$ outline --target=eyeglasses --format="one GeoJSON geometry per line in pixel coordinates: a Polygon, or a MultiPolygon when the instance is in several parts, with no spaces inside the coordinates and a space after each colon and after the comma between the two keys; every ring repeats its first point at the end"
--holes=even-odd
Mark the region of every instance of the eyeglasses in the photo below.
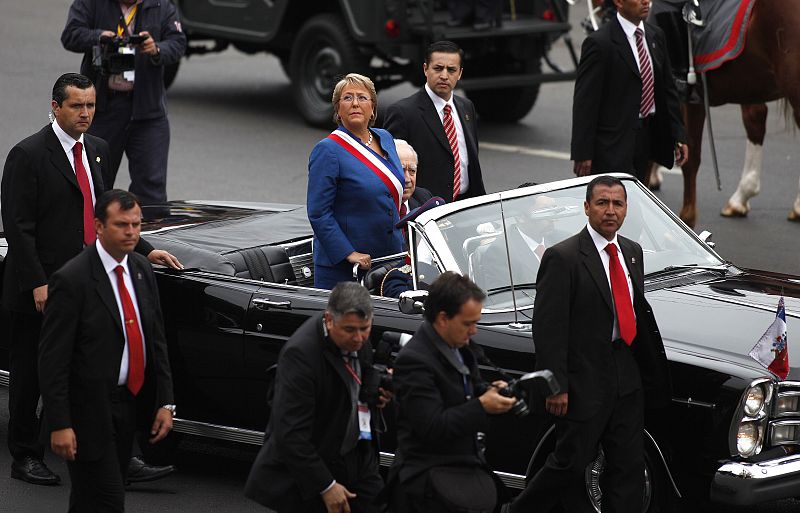
{"type": "Polygon", "coordinates": [[[371,98],[362,94],[358,95],[347,94],[341,97],[340,101],[344,103],[352,103],[357,100],[358,103],[362,103],[371,102],[371,98]]]}

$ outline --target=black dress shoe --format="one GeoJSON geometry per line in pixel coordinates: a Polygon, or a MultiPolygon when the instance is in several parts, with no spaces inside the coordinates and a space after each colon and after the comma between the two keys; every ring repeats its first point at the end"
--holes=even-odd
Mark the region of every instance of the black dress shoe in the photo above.
{"type": "Polygon", "coordinates": [[[130,459],[126,479],[126,484],[141,482],[147,482],[157,480],[165,477],[176,471],[175,465],[159,466],[148,465],[140,456],[135,456],[130,459]]]}
{"type": "Polygon", "coordinates": [[[56,485],[60,483],[60,477],[51,471],[42,460],[28,456],[21,459],[13,461],[11,467],[11,478],[22,480],[33,484],[44,485],[56,485]]]}

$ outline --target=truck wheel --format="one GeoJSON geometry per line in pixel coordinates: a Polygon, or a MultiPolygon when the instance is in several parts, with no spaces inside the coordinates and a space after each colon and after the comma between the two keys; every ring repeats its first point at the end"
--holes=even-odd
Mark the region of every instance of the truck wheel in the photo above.
{"type": "Polygon", "coordinates": [[[360,53],[356,43],[350,36],[346,25],[338,15],[328,14],[321,14],[309,20],[298,33],[290,58],[289,67],[295,102],[303,118],[310,124],[316,126],[330,126],[332,114],[331,98],[334,85],[344,75],[351,72],[364,73],[366,60],[360,53]]]}
{"type": "Polygon", "coordinates": [[[486,89],[467,92],[468,97],[474,102],[477,113],[484,120],[499,122],[515,122],[526,116],[532,109],[537,100],[540,84],[530,86],[501,89],[486,89]]]}
{"type": "Polygon", "coordinates": [[[172,65],[166,65],[164,68],[164,85],[165,89],[169,89],[176,77],[180,66],[180,59],[172,65]]]}

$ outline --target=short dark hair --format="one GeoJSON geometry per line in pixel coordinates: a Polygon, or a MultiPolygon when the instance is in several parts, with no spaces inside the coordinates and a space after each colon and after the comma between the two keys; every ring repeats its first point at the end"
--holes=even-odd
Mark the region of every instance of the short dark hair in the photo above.
{"type": "Polygon", "coordinates": [[[444,312],[447,317],[451,318],[458,313],[462,305],[471,300],[482,302],[487,298],[485,292],[467,277],[451,271],[447,271],[439,276],[430,287],[428,295],[425,301],[424,317],[428,322],[433,323],[440,312],[444,312]]]}
{"type": "Polygon", "coordinates": [[[434,52],[449,53],[456,53],[459,55],[460,63],[460,67],[463,68],[464,60],[464,52],[459,46],[451,41],[444,40],[438,41],[432,43],[427,47],[425,57],[425,64],[429,63],[434,52]]]}
{"type": "Polygon", "coordinates": [[[72,86],[84,90],[94,86],[91,80],[87,77],[81,74],[75,73],[67,73],[60,76],[56,81],[53,87],[52,96],[52,101],[53,99],[60,107],[67,96],[67,87],[72,86]]]}
{"type": "Polygon", "coordinates": [[[108,207],[115,202],[120,204],[121,211],[127,211],[133,208],[137,205],[141,207],[141,203],[136,195],[127,191],[119,189],[112,189],[104,193],[97,199],[95,207],[94,216],[104,224],[106,223],[108,216],[108,207]]]}
{"type": "Polygon", "coordinates": [[[620,186],[623,188],[626,201],[627,199],[627,191],[622,181],[615,177],[607,175],[600,175],[591,180],[587,186],[586,193],[586,202],[590,203],[593,196],[593,193],[595,186],[600,185],[609,187],[620,186]]]}
{"type": "Polygon", "coordinates": [[[372,301],[368,290],[363,286],[355,282],[341,282],[334,287],[329,298],[326,311],[336,320],[345,315],[351,314],[355,314],[362,319],[371,319],[373,315],[372,301]]]}

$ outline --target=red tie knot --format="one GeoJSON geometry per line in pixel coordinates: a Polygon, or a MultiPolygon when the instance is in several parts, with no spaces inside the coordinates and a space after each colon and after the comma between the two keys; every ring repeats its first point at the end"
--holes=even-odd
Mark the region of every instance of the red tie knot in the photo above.
{"type": "Polygon", "coordinates": [[[116,274],[119,279],[122,279],[124,272],[124,268],[120,265],[119,265],[115,267],[114,270],[116,274]]]}
{"type": "Polygon", "coordinates": [[[80,155],[82,152],[82,143],[77,141],[73,147],[73,154],[76,155],[80,155]]]}
{"type": "Polygon", "coordinates": [[[604,249],[609,255],[616,256],[617,254],[617,248],[615,244],[613,243],[609,243],[604,249]]]}

